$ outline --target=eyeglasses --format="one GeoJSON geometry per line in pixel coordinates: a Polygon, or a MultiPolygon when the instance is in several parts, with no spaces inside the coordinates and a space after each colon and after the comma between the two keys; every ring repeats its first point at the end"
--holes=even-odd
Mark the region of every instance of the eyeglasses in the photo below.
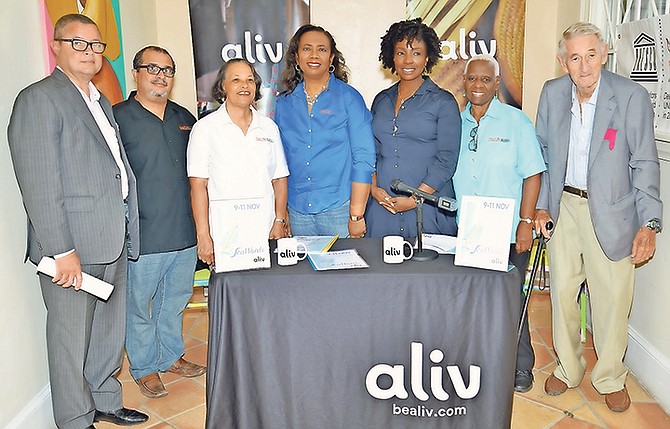
{"type": "Polygon", "coordinates": [[[63,42],[67,42],[71,43],[72,47],[75,51],[85,52],[90,46],[92,51],[97,54],[101,54],[105,51],[107,44],[102,42],[97,41],[89,42],[85,40],[76,38],[71,38],[67,39],[61,38],[56,38],[53,40],[63,42]]]}
{"type": "Polygon", "coordinates": [[[473,127],[470,133],[471,140],[470,141],[468,145],[468,149],[471,151],[476,152],[477,150],[478,127],[478,125],[474,127],[473,127]]]}
{"type": "Polygon", "coordinates": [[[142,65],[136,67],[137,70],[144,68],[149,74],[154,75],[159,75],[160,72],[163,72],[164,76],[168,78],[174,77],[176,71],[173,67],[167,66],[169,67],[161,67],[157,65],[153,64],[148,64],[142,65]]]}

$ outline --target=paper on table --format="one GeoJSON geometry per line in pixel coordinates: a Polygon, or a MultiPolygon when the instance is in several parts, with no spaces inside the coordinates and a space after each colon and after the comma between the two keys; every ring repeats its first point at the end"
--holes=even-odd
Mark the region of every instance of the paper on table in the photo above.
{"type": "MultiPolygon", "coordinates": [[[[86,273],[82,273],[83,275],[81,290],[105,300],[107,300],[115,287],[111,284],[103,281],[86,273]]],[[[55,276],[56,272],[55,260],[50,257],[43,257],[37,267],[37,271],[38,271],[52,277],[55,276]]]]}
{"type": "Polygon", "coordinates": [[[296,240],[300,243],[304,244],[306,249],[308,253],[323,253],[328,252],[337,239],[338,239],[339,235],[332,236],[295,236],[296,240]]]}
{"type": "MultiPolygon", "coordinates": [[[[432,234],[427,234],[425,232],[422,236],[423,240],[422,244],[424,249],[436,250],[440,254],[456,254],[456,244],[457,238],[453,236],[446,235],[432,234]]],[[[417,243],[415,240],[415,248],[417,248],[417,243]]]]}
{"type": "Polygon", "coordinates": [[[308,259],[314,269],[318,271],[361,268],[368,268],[369,266],[365,261],[358,253],[355,249],[347,249],[349,250],[344,250],[322,253],[308,253],[308,259]]]}

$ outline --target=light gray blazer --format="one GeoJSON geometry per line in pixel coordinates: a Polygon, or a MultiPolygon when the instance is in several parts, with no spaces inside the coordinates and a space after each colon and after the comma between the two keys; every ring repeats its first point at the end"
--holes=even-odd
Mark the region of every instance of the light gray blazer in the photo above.
{"type": "MultiPolygon", "coordinates": [[[[104,264],[112,262],[120,256],[125,242],[126,227],[124,202],[122,196],[120,171],[102,134],[78,89],[62,71],[56,69],[51,75],[21,91],[15,102],[8,129],[8,139],[15,172],[28,218],[28,242],[27,255],[35,264],[45,255],[51,256],[75,249],[82,264],[104,264]]],[[[128,174],[129,188],[128,202],[129,214],[128,230],[132,244],[132,257],[139,255],[139,226],[135,178],[130,168],[122,145],[120,144],[121,155],[128,174]]],[[[100,103],[107,117],[116,130],[117,138],[121,140],[109,101],[102,95],[100,103]]]]}
{"type": "MultiPolygon", "coordinates": [[[[609,259],[616,261],[630,255],[634,238],[639,228],[652,218],[662,218],[662,203],[660,199],[660,169],[653,128],[653,112],[648,93],[642,86],[622,76],[603,70],[601,77],[588,164],[587,183],[589,210],[597,238],[604,252],[609,259]]],[[[540,98],[536,123],[537,134],[548,170],[543,174],[537,208],[548,210],[553,219],[560,225],[560,201],[566,175],[570,129],[572,100],[571,95],[572,82],[568,75],[545,82],[540,98]]]]}

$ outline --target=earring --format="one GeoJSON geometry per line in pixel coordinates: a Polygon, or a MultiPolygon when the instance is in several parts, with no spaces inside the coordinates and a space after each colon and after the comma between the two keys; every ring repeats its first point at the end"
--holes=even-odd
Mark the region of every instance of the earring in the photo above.
{"type": "Polygon", "coordinates": [[[296,63],[294,67],[296,71],[298,74],[302,73],[302,71],[297,63],[296,63]]]}
{"type": "Polygon", "coordinates": [[[334,73],[335,69],[335,66],[332,64],[331,64],[328,69],[329,73],[334,73]]]}
{"type": "Polygon", "coordinates": [[[424,67],[423,72],[424,75],[428,75],[429,74],[427,70],[427,67],[424,67]]]}

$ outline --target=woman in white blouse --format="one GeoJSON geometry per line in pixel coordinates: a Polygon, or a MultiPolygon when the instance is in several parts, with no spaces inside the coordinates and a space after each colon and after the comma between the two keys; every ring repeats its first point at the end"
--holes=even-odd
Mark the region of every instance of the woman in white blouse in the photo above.
{"type": "MultiPolygon", "coordinates": [[[[272,120],[256,111],[253,106],[254,102],[260,99],[261,78],[250,63],[243,59],[234,59],[225,63],[219,71],[213,89],[213,97],[223,104],[219,109],[200,120],[192,127],[187,154],[187,167],[191,188],[191,201],[196,229],[198,258],[209,265],[214,265],[214,246],[212,238],[209,211],[210,201],[252,197],[264,199],[268,203],[261,205],[267,209],[262,214],[263,224],[258,228],[267,228],[269,239],[287,237],[290,231],[287,213],[287,182],[288,170],[277,126],[272,120]]],[[[223,221],[213,218],[212,222],[223,221]]]]}

